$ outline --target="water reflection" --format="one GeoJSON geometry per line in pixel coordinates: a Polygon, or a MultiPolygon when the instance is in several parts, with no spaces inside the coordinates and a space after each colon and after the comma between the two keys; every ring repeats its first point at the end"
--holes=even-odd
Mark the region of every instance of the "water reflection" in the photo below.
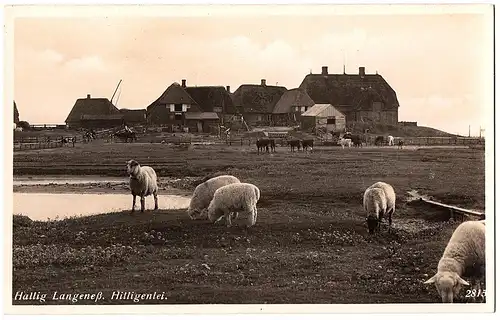
{"type": "MultiPolygon", "coordinates": [[[[62,219],[68,217],[80,215],[85,216],[127,210],[131,210],[132,196],[128,194],[61,194],[39,193],[13,193],[13,213],[26,215],[34,220],[62,219]]],[[[158,197],[160,210],[165,209],[183,209],[188,207],[191,198],[173,195],[159,195],[158,197]]],[[[151,196],[146,198],[146,210],[152,210],[154,207],[154,201],[151,196]]],[[[135,210],[140,209],[140,202],[138,197],[135,210]]]]}

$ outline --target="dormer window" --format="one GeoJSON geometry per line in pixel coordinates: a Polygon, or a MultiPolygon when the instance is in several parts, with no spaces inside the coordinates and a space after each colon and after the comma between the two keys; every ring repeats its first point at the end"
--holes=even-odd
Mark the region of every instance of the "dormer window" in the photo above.
{"type": "Polygon", "coordinates": [[[181,112],[183,111],[182,104],[175,104],[174,107],[174,111],[177,112],[181,112]]]}

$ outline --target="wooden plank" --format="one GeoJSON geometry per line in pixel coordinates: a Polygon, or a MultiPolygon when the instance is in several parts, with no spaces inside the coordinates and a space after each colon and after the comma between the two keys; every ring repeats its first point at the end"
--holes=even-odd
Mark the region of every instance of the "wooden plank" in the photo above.
{"type": "Polygon", "coordinates": [[[420,200],[430,204],[450,209],[450,210],[460,212],[460,213],[472,215],[478,217],[483,217],[484,219],[485,214],[480,212],[474,211],[467,209],[461,208],[454,206],[449,205],[434,201],[421,198],[420,199],[420,200]]]}

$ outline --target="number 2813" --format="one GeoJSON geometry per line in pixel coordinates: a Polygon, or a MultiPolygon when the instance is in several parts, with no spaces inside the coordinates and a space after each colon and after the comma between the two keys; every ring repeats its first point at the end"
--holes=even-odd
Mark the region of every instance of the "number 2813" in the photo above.
{"type": "Polygon", "coordinates": [[[478,289],[479,290],[473,289],[469,289],[467,290],[466,291],[466,296],[464,297],[468,298],[485,297],[486,293],[486,290],[478,289]]]}

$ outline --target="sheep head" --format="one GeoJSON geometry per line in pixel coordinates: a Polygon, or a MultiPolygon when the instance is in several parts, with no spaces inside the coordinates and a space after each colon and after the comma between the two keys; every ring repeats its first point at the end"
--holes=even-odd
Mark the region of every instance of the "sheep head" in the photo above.
{"type": "Polygon", "coordinates": [[[206,208],[201,210],[196,208],[191,208],[190,206],[187,211],[188,214],[191,219],[194,220],[207,217],[207,210],[206,208]]]}
{"type": "Polygon", "coordinates": [[[376,217],[372,216],[368,216],[370,217],[367,217],[366,222],[368,229],[369,233],[372,234],[373,234],[376,229],[378,229],[380,221],[376,217]]]}
{"type": "Polygon", "coordinates": [[[458,295],[462,285],[467,285],[468,287],[469,283],[463,279],[455,272],[445,271],[447,272],[438,272],[432,277],[423,283],[428,284],[434,283],[438,292],[442,299],[442,303],[452,303],[454,298],[458,295]]]}
{"type": "Polygon", "coordinates": [[[128,173],[131,177],[135,177],[139,173],[140,167],[139,163],[137,161],[133,160],[129,160],[126,164],[127,164],[127,175],[128,173]]]}

